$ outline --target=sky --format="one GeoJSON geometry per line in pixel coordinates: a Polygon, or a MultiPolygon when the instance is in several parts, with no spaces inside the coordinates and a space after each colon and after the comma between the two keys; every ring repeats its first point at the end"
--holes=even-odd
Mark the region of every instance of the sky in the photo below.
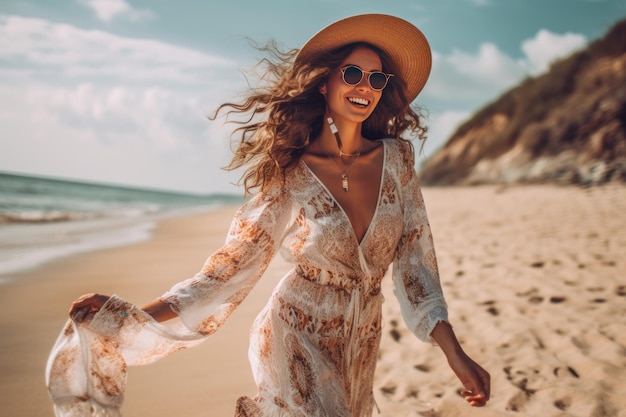
{"type": "Polygon", "coordinates": [[[427,110],[429,134],[421,161],[441,147],[458,126],[472,114],[527,77],[543,74],[553,61],[575,52],[606,33],[613,24],[626,17],[625,0],[263,0],[29,0],[0,0],[0,171],[195,193],[243,193],[235,184],[242,171],[224,172],[231,153],[230,133],[233,127],[222,119],[211,121],[206,117],[221,103],[242,97],[254,64],[263,56],[248,43],[275,40],[284,48],[298,48],[323,27],[341,18],[362,13],[382,13],[400,16],[418,26],[428,38],[433,52],[433,67],[429,81],[414,103],[427,110]]]}

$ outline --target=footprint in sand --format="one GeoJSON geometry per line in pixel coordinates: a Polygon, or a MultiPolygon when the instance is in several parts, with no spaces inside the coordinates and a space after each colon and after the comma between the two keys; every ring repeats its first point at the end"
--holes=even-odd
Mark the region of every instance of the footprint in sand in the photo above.
{"type": "Polygon", "coordinates": [[[544,297],[540,295],[539,294],[539,290],[534,287],[524,292],[518,292],[516,295],[520,297],[528,297],[528,302],[532,304],[540,304],[544,301],[544,297]]]}
{"type": "Polygon", "coordinates": [[[441,417],[441,414],[438,412],[434,410],[428,410],[424,411],[420,411],[419,414],[422,417],[441,417]]]}
{"type": "Polygon", "coordinates": [[[414,368],[422,372],[430,372],[431,368],[427,365],[422,364],[418,364],[414,366],[414,368]]]}
{"type": "Polygon", "coordinates": [[[390,396],[396,393],[397,386],[392,384],[388,384],[380,388],[380,391],[386,396],[390,396]]]}
{"type": "Polygon", "coordinates": [[[486,311],[495,316],[498,316],[499,314],[499,312],[497,308],[493,307],[489,307],[486,311]]]}
{"type": "MultiPolygon", "coordinates": [[[[511,366],[508,366],[503,369],[509,382],[521,391],[517,393],[507,402],[506,411],[521,411],[528,402],[530,398],[534,395],[537,390],[529,387],[529,381],[526,372],[522,370],[513,371],[511,366]]],[[[539,370],[534,369],[533,373],[538,374],[539,370]]]]}
{"type": "Polygon", "coordinates": [[[404,399],[417,398],[418,398],[419,392],[420,391],[414,390],[409,390],[404,398],[404,399]]]}
{"type": "MultiPolygon", "coordinates": [[[[564,368],[570,375],[576,378],[580,378],[580,377],[576,370],[569,366],[568,366],[564,368]]],[[[562,372],[562,368],[561,367],[557,367],[553,369],[553,374],[558,377],[562,372]]]]}
{"type": "Polygon", "coordinates": [[[486,311],[495,316],[498,316],[499,314],[499,310],[493,305],[496,304],[496,301],[492,300],[487,300],[487,301],[480,303],[480,305],[489,306],[486,310],[486,311]]]}
{"type": "Polygon", "coordinates": [[[558,399],[553,403],[555,407],[563,411],[567,410],[571,405],[572,401],[571,402],[571,398],[567,397],[560,399],[558,399]]]}
{"type": "Polygon", "coordinates": [[[528,396],[523,392],[519,392],[511,398],[507,403],[505,410],[510,411],[521,411],[528,402],[528,396]]]}
{"type": "Polygon", "coordinates": [[[398,343],[401,338],[401,333],[397,330],[398,323],[396,320],[392,320],[391,319],[390,324],[392,327],[392,328],[389,332],[390,336],[398,343]]]}

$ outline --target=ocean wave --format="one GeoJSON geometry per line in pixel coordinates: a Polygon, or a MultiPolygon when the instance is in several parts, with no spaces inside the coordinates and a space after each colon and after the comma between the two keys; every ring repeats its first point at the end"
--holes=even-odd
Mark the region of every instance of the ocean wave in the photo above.
{"type": "Polygon", "coordinates": [[[6,225],[0,228],[0,282],[10,279],[10,274],[16,272],[36,267],[55,259],[88,251],[144,241],[150,238],[152,230],[156,223],[156,219],[106,219],[104,220],[90,220],[79,222],[56,223],[52,222],[29,226],[16,223],[6,225]]]}
{"type": "Polygon", "coordinates": [[[116,207],[105,208],[105,211],[74,211],[52,210],[25,210],[15,211],[7,210],[3,211],[0,207],[0,224],[19,223],[29,223],[33,224],[75,221],[94,220],[111,218],[130,219],[143,217],[147,215],[158,214],[181,208],[174,206],[172,207],[160,206],[156,204],[145,204],[136,206],[116,207]]]}
{"type": "Polygon", "coordinates": [[[81,220],[91,219],[99,217],[93,213],[75,213],[67,212],[45,211],[26,211],[28,212],[10,213],[0,213],[0,224],[15,223],[46,223],[61,222],[81,220]]]}

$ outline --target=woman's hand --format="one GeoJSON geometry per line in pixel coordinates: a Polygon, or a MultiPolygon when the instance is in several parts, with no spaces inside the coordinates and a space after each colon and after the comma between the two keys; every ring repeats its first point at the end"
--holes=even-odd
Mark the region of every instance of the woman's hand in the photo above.
{"type": "Polygon", "coordinates": [[[80,323],[83,322],[90,321],[93,317],[101,308],[110,297],[104,295],[92,293],[93,294],[86,294],[76,299],[71,306],[69,313],[70,318],[76,322],[80,323]]]}
{"type": "Polygon", "coordinates": [[[490,374],[463,352],[448,356],[448,362],[451,368],[465,388],[461,393],[469,404],[473,406],[481,407],[485,405],[489,399],[490,395],[490,374]]]}
{"type": "MultiPolygon", "coordinates": [[[[86,294],[76,299],[73,303],[69,312],[70,317],[76,322],[80,323],[90,321],[106,302],[111,297],[104,295],[93,293],[86,294]]],[[[172,310],[168,304],[160,300],[156,300],[141,308],[147,313],[153,317],[157,321],[162,322],[177,317],[177,314],[172,310]]]]}
{"type": "Polygon", "coordinates": [[[450,324],[441,320],[430,335],[441,348],[445,355],[451,368],[463,385],[464,389],[461,393],[470,405],[480,407],[485,405],[489,399],[490,395],[490,374],[470,358],[463,350],[458,341],[450,324]]]}

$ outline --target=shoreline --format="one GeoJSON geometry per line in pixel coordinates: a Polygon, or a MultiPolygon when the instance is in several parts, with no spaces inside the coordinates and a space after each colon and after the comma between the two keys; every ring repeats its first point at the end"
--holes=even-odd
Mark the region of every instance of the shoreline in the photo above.
{"type": "MultiPolygon", "coordinates": [[[[439,349],[416,340],[404,326],[389,278],[384,280],[383,333],[374,389],[381,416],[429,416],[504,417],[514,412],[516,416],[626,417],[626,358],[626,259],[626,186],[587,188],[545,186],[480,187],[430,188],[423,189],[434,237],[442,280],[453,326],[466,351],[492,374],[492,399],[486,408],[472,409],[457,394],[459,385],[439,349]]],[[[114,293],[140,306],[161,295],[175,283],[198,272],[207,256],[222,245],[236,206],[227,206],[205,213],[159,221],[150,240],[70,256],[15,275],[16,279],[0,286],[0,352],[0,415],[31,417],[53,417],[44,382],[45,361],[66,318],[71,301],[86,292],[114,293]]],[[[237,397],[256,393],[247,358],[249,328],[274,287],[290,266],[278,256],[249,296],[220,330],[198,347],[178,353],[149,366],[130,368],[125,405],[121,409],[124,416],[232,416],[237,397]]]]}
{"type": "Polygon", "coordinates": [[[181,218],[219,210],[224,205],[209,205],[172,209],[158,213],[144,215],[136,217],[116,217],[56,222],[32,223],[12,223],[0,225],[0,286],[12,280],[14,276],[33,271],[51,262],[85,253],[143,242],[152,239],[157,225],[170,219],[181,218]]]}

